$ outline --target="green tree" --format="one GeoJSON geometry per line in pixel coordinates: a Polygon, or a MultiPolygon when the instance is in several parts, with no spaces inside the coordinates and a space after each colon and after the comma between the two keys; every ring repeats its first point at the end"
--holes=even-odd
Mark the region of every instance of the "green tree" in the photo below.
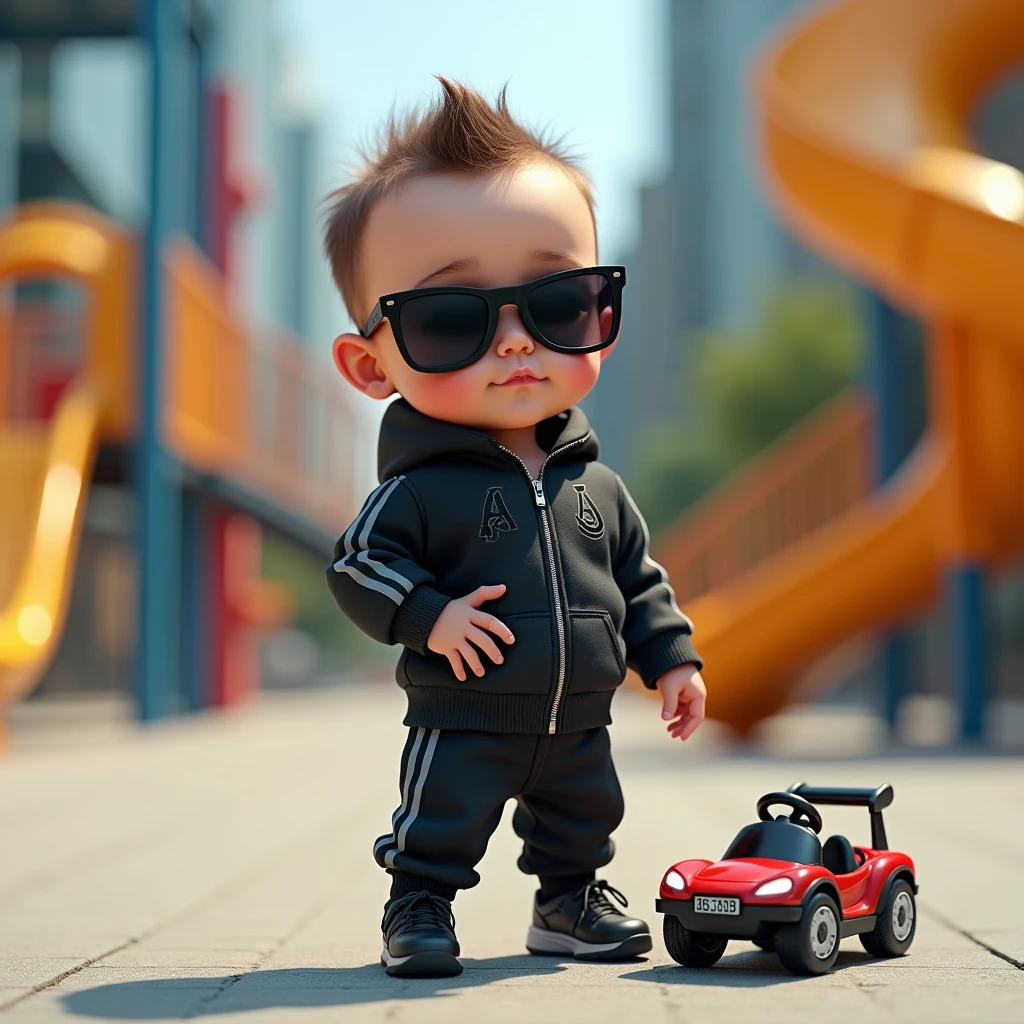
{"type": "Polygon", "coordinates": [[[767,294],[757,321],[749,331],[709,330],[695,337],[691,373],[680,384],[680,404],[686,403],[693,410],[692,425],[658,423],[644,446],[645,454],[630,483],[654,533],[665,526],[699,498],[811,412],[854,382],[859,372],[864,346],[864,330],[854,290],[840,282],[796,279],[767,294]]]}

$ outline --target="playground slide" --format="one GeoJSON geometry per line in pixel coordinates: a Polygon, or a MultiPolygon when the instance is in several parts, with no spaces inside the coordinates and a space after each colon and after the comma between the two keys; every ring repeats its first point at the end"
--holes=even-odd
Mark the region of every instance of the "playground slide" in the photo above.
{"type": "MultiPolygon", "coordinates": [[[[968,564],[998,565],[1024,549],[1024,460],[1018,442],[1024,396],[1024,324],[1020,319],[1020,281],[1024,279],[1024,174],[971,151],[964,126],[972,104],[1000,71],[1024,54],[1024,3],[1009,0],[851,0],[820,9],[777,40],[758,66],[755,85],[763,160],[768,186],[785,219],[813,246],[922,318],[929,325],[930,423],[927,435],[899,474],[864,503],[728,584],[687,603],[708,668],[708,714],[743,733],[790,701],[801,670],[845,638],[907,618],[937,597],[945,567],[968,564]]],[[[654,551],[672,576],[673,549],[654,551]]]]}
{"type": "Polygon", "coordinates": [[[71,588],[82,519],[94,459],[100,422],[104,407],[102,389],[84,376],[69,384],[50,422],[0,424],[0,479],[4,494],[0,504],[0,707],[33,688],[54,654],[61,633],[71,588]]]}

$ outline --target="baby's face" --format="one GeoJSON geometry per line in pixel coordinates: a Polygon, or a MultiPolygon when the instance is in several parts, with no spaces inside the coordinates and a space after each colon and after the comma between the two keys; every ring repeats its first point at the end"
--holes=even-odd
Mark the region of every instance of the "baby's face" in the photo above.
{"type": "MultiPolygon", "coordinates": [[[[367,315],[380,294],[446,284],[490,288],[520,284],[557,271],[597,264],[594,225],[586,201],[572,180],[556,166],[540,164],[519,169],[512,177],[444,174],[412,180],[373,208],[364,233],[362,266],[367,315]]],[[[557,353],[538,343],[527,332],[515,306],[501,308],[496,334],[485,356],[467,368],[443,373],[420,373],[407,364],[398,350],[390,324],[385,320],[369,339],[344,334],[335,344],[335,358],[347,379],[372,397],[385,398],[396,390],[417,409],[432,417],[484,430],[529,427],[581,400],[597,381],[602,360],[612,348],[581,355],[557,353]],[[521,369],[533,375],[512,379],[521,369]]]]}

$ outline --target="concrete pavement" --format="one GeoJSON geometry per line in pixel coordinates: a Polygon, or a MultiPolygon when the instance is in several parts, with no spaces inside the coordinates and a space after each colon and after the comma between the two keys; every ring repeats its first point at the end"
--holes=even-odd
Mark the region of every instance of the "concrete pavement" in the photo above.
{"type": "MultiPolygon", "coordinates": [[[[387,685],[265,697],[249,709],[141,727],[127,722],[21,728],[15,716],[13,747],[0,762],[0,1022],[212,1020],[218,1021],[558,1021],[789,1021],[810,1015],[889,1022],[1024,1021],[1024,817],[1020,812],[1024,758],[910,755],[862,758],[845,753],[867,727],[857,716],[812,711],[793,716],[791,752],[808,736],[834,756],[782,757],[730,750],[712,725],[684,747],[665,738],[654,702],[626,692],[616,698],[613,746],[628,805],[615,860],[605,873],[657,933],[650,957],[629,964],[597,965],[530,957],[522,946],[534,888],[516,869],[517,842],[506,816],[480,868],[484,881],[454,904],[466,970],[458,979],[403,981],[386,977],[378,964],[380,911],[388,881],[369,856],[396,803],[402,705],[397,688],[387,685]],[[682,856],[719,856],[738,828],[752,820],[758,795],[800,781],[854,785],[894,784],[897,799],[885,815],[890,844],[916,858],[921,887],[919,928],[910,955],[895,961],[871,960],[855,939],[845,940],[835,971],[823,978],[794,979],[768,954],[734,942],[718,965],[704,972],[679,968],[666,956],[653,903],[662,871],[682,856]]],[[[825,809],[826,828],[866,842],[869,824],[864,809],[825,809]]]]}

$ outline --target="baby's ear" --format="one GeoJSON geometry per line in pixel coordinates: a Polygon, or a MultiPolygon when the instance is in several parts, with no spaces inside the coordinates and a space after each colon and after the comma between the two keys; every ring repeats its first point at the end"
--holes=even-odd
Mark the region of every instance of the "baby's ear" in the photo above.
{"type": "Polygon", "coordinates": [[[615,340],[607,347],[599,351],[602,362],[614,351],[618,343],[618,335],[615,340]]]}
{"type": "Polygon", "coordinates": [[[394,394],[396,390],[380,362],[376,348],[373,342],[356,333],[345,333],[335,338],[332,351],[335,364],[342,375],[352,386],[369,397],[377,399],[385,399],[394,394]]]}

